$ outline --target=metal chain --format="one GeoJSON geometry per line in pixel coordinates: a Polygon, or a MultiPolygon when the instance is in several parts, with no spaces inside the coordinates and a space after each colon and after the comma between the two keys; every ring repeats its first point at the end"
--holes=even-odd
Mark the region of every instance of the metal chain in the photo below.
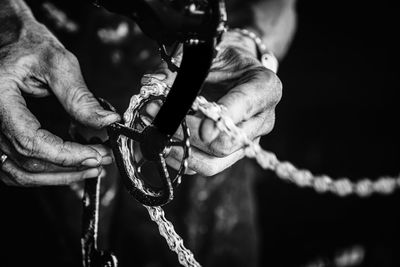
{"type": "Polygon", "coordinates": [[[283,162],[279,161],[274,153],[265,150],[257,143],[252,141],[245,135],[243,131],[234,124],[230,117],[226,115],[226,108],[213,102],[208,102],[205,98],[200,96],[194,102],[192,106],[192,110],[199,111],[215,122],[219,130],[225,133],[233,138],[243,146],[246,156],[250,158],[254,158],[263,169],[268,169],[274,171],[279,178],[289,181],[301,187],[310,187],[320,193],[330,192],[342,197],[350,195],[356,195],[360,197],[367,197],[374,193],[378,194],[387,195],[392,193],[400,187],[400,177],[382,177],[374,181],[369,179],[365,179],[355,182],[350,181],[348,178],[333,179],[326,175],[314,175],[308,170],[299,169],[289,162],[283,162]]]}
{"type": "Polygon", "coordinates": [[[151,220],[155,222],[158,226],[160,235],[164,237],[169,247],[169,249],[177,254],[179,263],[183,266],[188,267],[201,267],[201,265],[196,261],[192,252],[185,247],[183,243],[183,239],[177,234],[172,223],[165,218],[164,210],[160,207],[153,207],[145,206],[149,213],[151,220]]]}
{"type": "MultiPolygon", "coordinates": [[[[268,169],[274,171],[279,178],[289,181],[301,187],[310,187],[320,193],[330,192],[342,197],[347,196],[352,194],[361,197],[368,197],[374,193],[386,195],[390,194],[400,187],[400,177],[382,177],[374,181],[369,179],[365,179],[355,182],[350,181],[348,178],[333,179],[326,175],[314,175],[308,170],[297,169],[294,165],[289,162],[283,162],[279,161],[274,153],[265,150],[257,143],[250,140],[243,131],[238,128],[226,113],[226,108],[213,102],[209,102],[202,96],[196,98],[192,106],[192,110],[200,112],[215,122],[219,130],[229,135],[243,146],[246,156],[250,158],[254,158],[263,169],[268,169]]],[[[181,265],[187,267],[198,267],[202,266],[195,260],[193,253],[184,246],[182,238],[176,233],[172,223],[165,218],[165,213],[161,207],[153,207],[145,206],[149,213],[151,220],[157,224],[159,229],[160,235],[164,237],[171,251],[175,252],[181,265]]],[[[125,114],[125,121],[131,121],[130,115],[138,100],[153,95],[167,94],[169,89],[165,84],[147,76],[151,80],[142,87],[140,95],[132,97],[130,107],[125,114]]]]}
{"type": "MultiPolygon", "coordinates": [[[[165,84],[160,82],[158,79],[154,78],[149,75],[144,75],[144,79],[149,79],[141,88],[140,93],[131,97],[129,106],[127,110],[125,111],[124,116],[125,125],[129,127],[133,119],[134,114],[142,102],[151,96],[158,96],[162,95],[166,96],[169,92],[169,88],[165,84]]],[[[133,178],[136,172],[131,160],[130,153],[129,139],[122,135],[120,138],[120,148],[123,159],[124,165],[129,176],[133,178]]],[[[139,179],[131,179],[131,180],[135,187],[149,195],[154,194],[153,192],[146,190],[143,181],[139,179]]]]}
{"type": "Polygon", "coordinates": [[[301,267],[351,267],[358,266],[364,263],[365,258],[366,250],[363,246],[358,245],[354,245],[344,249],[337,250],[335,254],[327,257],[319,257],[304,265],[301,267]]]}
{"type": "MultiPolygon", "coordinates": [[[[148,212],[152,221],[154,221],[158,226],[160,235],[164,237],[168,245],[169,249],[177,254],[179,263],[183,266],[188,267],[202,267],[195,259],[193,253],[184,246],[183,240],[176,232],[171,222],[166,219],[164,211],[161,207],[152,207],[144,205],[148,212]]],[[[145,75],[143,85],[139,94],[131,97],[130,104],[127,110],[124,114],[124,119],[128,127],[133,118],[133,115],[141,102],[151,96],[167,95],[170,88],[156,78],[155,78],[150,75],[145,75]]],[[[130,153],[128,143],[128,139],[124,137],[121,137],[121,146],[120,148],[123,155],[129,155],[130,153]]],[[[124,163],[130,176],[135,177],[135,171],[128,157],[124,157],[124,163]]],[[[143,182],[139,179],[132,179],[136,186],[142,190],[144,190],[143,182]]]]}

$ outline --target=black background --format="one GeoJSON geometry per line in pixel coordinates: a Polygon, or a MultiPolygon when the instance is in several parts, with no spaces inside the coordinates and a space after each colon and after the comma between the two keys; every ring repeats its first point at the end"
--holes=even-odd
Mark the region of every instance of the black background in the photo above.
{"type": "MultiPolygon", "coordinates": [[[[395,8],[395,1],[298,1],[298,29],[292,46],[281,66],[279,74],[284,86],[282,100],[277,109],[276,126],[272,133],[263,139],[263,146],[277,153],[280,159],[289,160],[299,167],[310,169],[315,173],[326,173],[336,177],[349,176],[353,180],[369,177],[373,179],[383,175],[399,176],[399,127],[398,96],[399,84],[398,77],[399,67],[397,61],[399,48],[397,44],[399,8],[395,8]]],[[[269,176],[261,177],[258,187],[260,215],[260,222],[263,233],[263,265],[268,266],[298,266],[319,258],[332,258],[337,251],[357,244],[364,247],[366,254],[363,266],[400,266],[399,205],[400,193],[387,197],[376,196],[363,200],[353,197],[343,199],[330,195],[320,195],[308,189],[299,189],[269,176]]]]}

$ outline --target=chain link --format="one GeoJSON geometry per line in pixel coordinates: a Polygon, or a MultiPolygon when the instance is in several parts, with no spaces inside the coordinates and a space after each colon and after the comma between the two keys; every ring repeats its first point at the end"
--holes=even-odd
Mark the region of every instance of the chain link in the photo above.
{"type": "MultiPolygon", "coordinates": [[[[164,237],[168,245],[169,249],[177,254],[179,263],[183,266],[188,267],[202,267],[195,259],[193,253],[184,246],[183,240],[176,232],[171,222],[166,219],[164,211],[161,207],[152,207],[144,205],[148,212],[152,221],[154,221],[158,226],[160,235],[164,237]]],[[[141,103],[151,96],[167,95],[170,88],[155,78],[150,75],[145,75],[143,85],[140,91],[140,94],[132,96],[130,101],[130,105],[124,114],[124,119],[128,127],[133,120],[133,116],[141,103]]],[[[129,156],[130,154],[130,150],[127,138],[122,136],[121,139],[121,145],[120,147],[122,155],[127,155],[124,158],[124,164],[127,168],[130,177],[135,177],[135,171],[129,156]]],[[[138,189],[145,191],[143,182],[139,179],[132,179],[132,181],[138,189]]],[[[165,162],[162,162],[165,169],[165,162]]]]}
{"type": "Polygon", "coordinates": [[[244,150],[247,157],[254,158],[263,169],[268,169],[274,171],[278,177],[284,180],[289,181],[301,187],[309,187],[320,193],[329,192],[342,197],[350,195],[356,195],[360,197],[367,197],[373,194],[378,194],[387,195],[392,193],[400,187],[400,177],[382,177],[374,181],[369,179],[365,179],[355,182],[350,181],[348,178],[333,179],[326,175],[313,175],[309,170],[299,169],[289,162],[283,162],[279,161],[274,153],[265,150],[257,143],[250,140],[233,122],[226,114],[226,108],[213,102],[208,102],[205,98],[200,96],[194,102],[192,106],[192,110],[199,111],[215,122],[219,130],[230,136],[244,147],[244,150]]]}
{"type": "MultiPolygon", "coordinates": [[[[168,94],[169,90],[168,86],[156,79],[149,75],[144,75],[143,79],[146,80],[141,88],[140,93],[131,97],[129,106],[127,110],[125,111],[124,116],[125,126],[130,127],[136,113],[142,103],[151,96],[165,96],[168,94]]],[[[131,152],[131,148],[129,145],[129,139],[125,136],[121,135],[120,140],[120,146],[119,148],[123,157],[124,166],[126,167],[126,170],[129,175],[134,186],[143,192],[149,195],[154,195],[154,192],[146,190],[144,183],[141,179],[136,179],[136,173],[135,168],[132,163],[131,152]]]]}
{"type": "MultiPolygon", "coordinates": [[[[274,153],[265,150],[257,143],[250,140],[243,131],[238,128],[226,113],[226,108],[213,102],[209,102],[202,96],[196,98],[192,106],[192,110],[200,112],[215,122],[218,129],[231,137],[243,146],[246,156],[250,158],[254,158],[263,169],[268,169],[274,171],[278,177],[284,180],[289,181],[301,187],[309,187],[320,193],[329,192],[342,197],[350,195],[356,195],[360,197],[367,197],[375,193],[385,195],[391,194],[400,187],[400,177],[382,177],[374,181],[369,179],[365,179],[355,182],[350,181],[348,178],[333,179],[326,175],[313,175],[310,171],[297,168],[289,162],[283,162],[279,161],[274,153]]],[[[161,207],[153,207],[145,206],[150,216],[151,220],[157,224],[161,236],[165,238],[170,250],[176,253],[180,264],[186,267],[198,267],[202,266],[195,260],[193,253],[184,246],[182,238],[177,234],[171,222],[166,219],[164,211],[161,207]]],[[[150,95],[167,95],[169,88],[161,82],[150,78],[150,82],[144,85],[141,89],[140,95],[132,97],[130,108],[125,112],[124,116],[126,121],[130,121],[133,110],[141,100],[146,98],[150,95]]],[[[124,146],[122,153],[128,153],[127,146],[124,146]]]]}
{"type": "Polygon", "coordinates": [[[177,254],[179,263],[183,266],[188,267],[201,267],[201,265],[196,261],[192,252],[185,247],[183,243],[183,239],[177,234],[174,228],[172,223],[165,218],[164,210],[160,207],[153,207],[145,206],[150,216],[151,220],[155,222],[158,226],[160,235],[164,237],[169,247],[169,249],[177,254]]]}

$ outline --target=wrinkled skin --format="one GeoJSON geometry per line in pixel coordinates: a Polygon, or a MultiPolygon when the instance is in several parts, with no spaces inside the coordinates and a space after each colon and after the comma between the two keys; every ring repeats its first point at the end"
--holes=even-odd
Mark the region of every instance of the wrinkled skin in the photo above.
{"type": "MultiPolygon", "coordinates": [[[[27,108],[24,97],[44,97],[50,94],[54,94],[69,114],[82,125],[95,129],[100,129],[120,119],[118,114],[103,110],[86,86],[81,73],[78,61],[75,56],[65,49],[53,35],[42,25],[36,22],[33,17],[28,17],[21,21],[21,29],[15,29],[12,37],[3,39],[0,48],[0,91],[2,96],[0,100],[0,150],[9,157],[1,167],[0,180],[10,185],[54,185],[67,184],[103,174],[102,165],[110,164],[112,160],[109,150],[102,146],[86,146],[71,142],[66,142],[42,128],[39,122],[27,108]]],[[[229,32],[225,34],[218,53],[204,87],[203,93],[209,99],[224,105],[227,109],[227,113],[240,128],[252,139],[258,142],[260,137],[270,132],[274,124],[274,109],[281,96],[281,84],[277,76],[271,71],[263,67],[256,57],[256,49],[253,41],[234,32],[229,32]]],[[[200,113],[193,116],[187,116],[187,122],[191,132],[192,153],[189,159],[189,173],[197,173],[207,176],[215,175],[232,165],[244,156],[243,149],[237,143],[225,134],[218,131],[211,120],[204,118],[200,113]]],[[[167,161],[170,166],[176,168],[180,165],[181,151],[173,148],[167,161]]],[[[171,85],[174,77],[163,64],[156,73],[171,85]]],[[[178,130],[176,137],[181,139],[182,135],[178,130]]]]}
{"type": "MultiPolygon", "coordinates": [[[[269,133],[274,126],[275,114],[275,107],[281,98],[282,90],[281,82],[274,72],[263,67],[256,57],[256,49],[254,41],[235,32],[228,32],[224,34],[222,42],[219,46],[219,52],[212,65],[210,73],[205,83],[202,94],[210,101],[214,101],[227,107],[227,114],[239,128],[243,130],[251,140],[259,141],[260,137],[269,133]]],[[[198,173],[207,176],[211,176],[221,172],[245,156],[241,146],[233,139],[216,128],[214,122],[200,114],[186,116],[186,120],[191,133],[192,152],[189,159],[189,169],[188,174],[198,173]]],[[[181,165],[179,161],[182,157],[183,150],[173,148],[166,162],[176,169],[181,165]]],[[[171,86],[175,76],[167,70],[164,64],[154,75],[171,86]]],[[[150,107],[149,111],[156,114],[158,107],[150,107]]],[[[180,130],[174,135],[178,138],[183,138],[180,130]]],[[[178,61],[181,56],[178,54],[178,61]]]]}
{"type": "Polygon", "coordinates": [[[81,73],[79,63],[75,56],[65,49],[61,43],[42,25],[35,20],[28,10],[24,15],[12,18],[10,24],[19,26],[0,34],[0,95],[0,151],[8,156],[7,160],[1,165],[0,180],[9,185],[27,186],[40,185],[62,185],[101,175],[103,171],[101,166],[112,163],[112,158],[109,150],[100,145],[88,146],[65,141],[42,128],[40,123],[26,106],[25,97],[43,97],[54,94],[72,118],[84,125],[92,128],[99,129],[120,119],[118,114],[103,110],[86,86],[81,73]]]}

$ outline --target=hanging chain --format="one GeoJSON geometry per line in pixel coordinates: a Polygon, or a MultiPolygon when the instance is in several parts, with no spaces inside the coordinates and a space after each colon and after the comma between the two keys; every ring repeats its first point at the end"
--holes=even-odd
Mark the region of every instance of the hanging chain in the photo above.
{"type": "Polygon", "coordinates": [[[263,169],[268,169],[274,171],[279,178],[289,181],[301,187],[310,187],[320,193],[330,192],[342,197],[350,195],[356,195],[360,197],[367,197],[374,193],[378,194],[387,195],[393,193],[396,189],[400,187],[400,177],[382,177],[374,181],[369,179],[365,179],[355,182],[350,181],[348,178],[333,179],[326,175],[314,175],[308,170],[299,169],[289,162],[283,162],[279,161],[274,153],[265,150],[257,143],[250,140],[234,123],[226,114],[226,108],[213,102],[208,102],[205,98],[200,96],[194,102],[192,106],[192,110],[199,111],[215,122],[218,129],[231,137],[244,147],[245,155],[250,158],[254,158],[263,169]]]}
{"type": "Polygon", "coordinates": [[[153,207],[145,206],[149,213],[151,220],[155,222],[158,226],[160,235],[164,237],[168,245],[169,249],[177,254],[179,263],[183,266],[188,267],[201,267],[201,265],[196,261],[192,252],[185,247],[183,243],[183,239],[177,234],[174,228],[172,223],[165,218],[164,210],[160,207],[153,207]]]}
{"type": "MultiPolygon", "coordinates": [[[[169,249],[177,254],[179,263],[183,266],[188,267],[202,267],[195,259],[193,253],[184,246],[183,240],[176,232],[172,223],[166,219],[164,211],[161,207],[152,207],[144,205],[148,212],[152,221],[154,221],[158,226],[160,235],[164,237],[168,245],[169,249]]],[[[124,113],[124,120],[128,122],[132,121],[132,115],[138,107],[139,103],[151,96],[167,95],[170,88],[156,78],[155,78],[150,75],[145,75],[143,85],[140,90],[140,94],[132,96],[128,110],[124,113]]],[[[128,161],[124,162],[128,172],[132,177],[135,172],[131,163],[128,161]]],[[[127,141],[125,137],[122,143],[122,152],[129,156],[129,147],[126,143],[127,141]]],[[[143,183],[140,179],[135,179],[136,186],[144,190],[143,183]]]]}

